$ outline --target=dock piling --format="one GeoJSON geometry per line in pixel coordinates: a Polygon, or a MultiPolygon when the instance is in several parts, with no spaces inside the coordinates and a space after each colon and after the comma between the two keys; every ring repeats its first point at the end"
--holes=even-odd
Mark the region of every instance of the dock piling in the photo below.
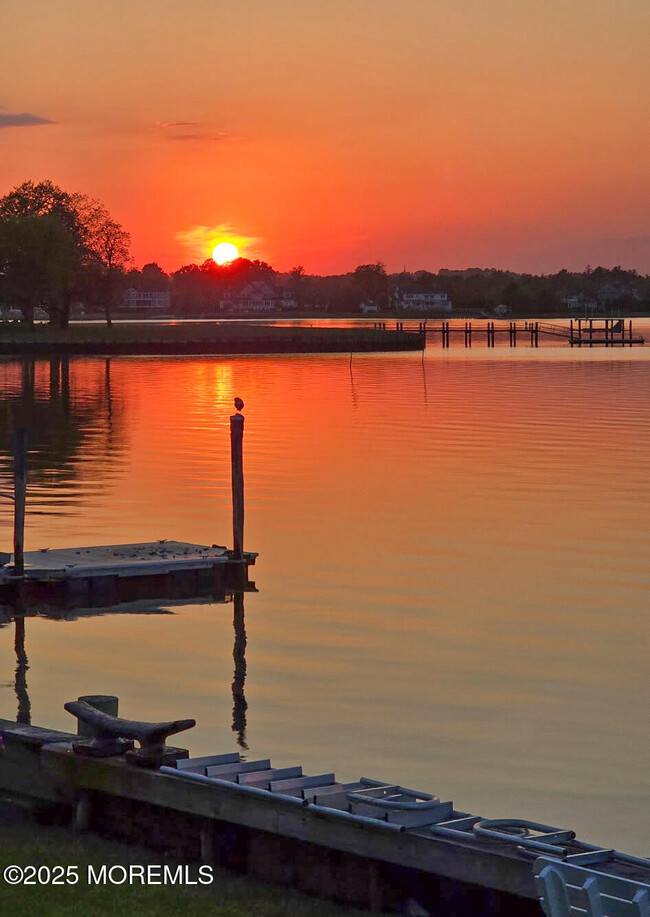
{"type": "MultiPolygon", "coordinates": [[[[231,448],[232,496],[233,504],[233,551],[236,559],[243,559],[244,504],[243,453],[244,417],[240,412],[230,416],[231,448]]],[[[234,401],[238,411],[243,407],[243,402],[239,398],[234,401]]]]}
{"type": "Polygon", "coordinates": [[[20,427],[15,429],[13,436],[14,484],[14,575],[20,577],[24,576],[24,538],[27,468],[27,429],[20,427]]]}

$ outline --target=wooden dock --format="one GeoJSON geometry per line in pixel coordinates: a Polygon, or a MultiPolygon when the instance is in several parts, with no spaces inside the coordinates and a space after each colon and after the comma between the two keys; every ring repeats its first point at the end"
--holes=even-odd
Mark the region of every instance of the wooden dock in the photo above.
{"type": "Polygon", "coordinates": [[[473,342],[485,340],[487,347],[495,347],[498,339],[507,343],[511,347],[516,347],[519,342],[528,343],[536,349],[544,338],[565,340],[570,346],[587,347],[601,346],[610,347],[619,347],[641,345],[645,343],[644,338],[634,333],[631,320],[617,319],[580,319],[571,321],[568,325],[542,321],[506,322],[466,320],[462,323],[453,324],[448,320],[437,323],[419,322],[418,331],[433,339],[439,336],[443,348],[449,348],[452,337],[462,338],[465,348],[471,348],[473,342]]]}
{"type": "Polygon", "coordinates": [[[146,599],[196,597],[222,594],[226,591],[248,591],[248,568],[255,563],[257,554],[243,550],[244,514],[243,439],[245,419],[241,411],[245,403],[238,396],[234,400],[236,412],[230,419],[232,504],[233,508],[233,550],[217,544],[208,546],[163,539],[155,542],[48,549],[24,552],[24,535],[27,495],[29,429],[18,424],[13,431],[14,485],[13,493],[14,515],[13,554],[0,553],[0,603],[16,606],[21,611],[30,606],[41,604],[68,607],[102,607],[146,599]]]}
{"type": "Polygon", "coordinates": [[[65,706],[80,721],[76,735],[0,720],[0,731],[5,743],[0,790],[66,811],[78,830],[90,830],[175,853],[187,859],[226,866],[264,880],[297,887],[319,897],[390,913],[498,915],[502,917],[541,917],[535,874],[538,858],[606,876],[650,890],[650,861],[581,842],[573,831],[514,818],[488,819],[457,810],[452,802],[436,795],[365,777],[352,782],[339,781],[332,772],[305,775],[300,765],[273,767],[270,759],[246,760],[236,751],[189,759],[187,750],[158,746],[159,738],[192,727],[193,719],[156,724],[127,721],[89,710],[96,701],[117,704],[117,698],[82,698],[65,706]],[[115,741],[121,734],[132,741],[121,751],[115,741]],[[139,752],[132,749],[134,737],[143,746],[139,752]],[[81,728],[97,726],[94,733],[81,728]]]}
{"type": "Polygon", "coordinates": [[[255,563],[257,555],[248,551],[238,558],[235,552],[219,545],[205,546],[173,541],[162,540],[148,543],[37,550],[24,553],[24,571],[22,576],[15,576],[11,555],[3,555],[6,561],[0,568],[0,602],[11,604],[18,602],[24,607],[43,605],[70,608],[79,607],[98,608],[147,599],[164,598],[173,599],[217,595],[232,589],[248,587],[248,568],[255,563]]]}

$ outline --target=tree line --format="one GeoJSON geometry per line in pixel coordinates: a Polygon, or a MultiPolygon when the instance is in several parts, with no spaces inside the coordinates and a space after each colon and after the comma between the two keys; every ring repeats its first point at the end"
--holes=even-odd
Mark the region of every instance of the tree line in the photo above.
{"type": "Polygon", "coordinates": [[[406,289],[446,293],[454,304],[454,313],[490,313],[498,306],[505,306],[514,315],[548,315],[566,312],[565,298],[580,295],[587,301],[597,297],[604,286],[611,285],[609,304],[646,311],[650,309],[650,277],[622,268],[587,267],[583,272],[562,271],[546,275],[523,274],[491,268],[388,273],[382,261],[359,265],[347,274],[325,276],[307,274],[302,265],[280,273],[266,262],[241,257],[228,264],[218,265],[210,258],[200,264],[190,263],[167,275],[155,261],[138,270],[133,268],[129,252],[130,236],[101,203],[85,195],[64,191],[49,181],[24,182],[0,199],[0,303],[20,310],[22,321],[33,325],[36,307],[45,308],[53,325],[67,327],[73,303],[81,303],[87,313],[103,313],[108,323],[122,303],[128,286],[143,291],[170,291],[173,314],[187,317],[218,314],[224,297],[250,283],[262,280],[294,300],[299,310],[341,314],[360,312],[362,304],[370,302],[385,312],[397,308],[400,292],[406,289]]]}

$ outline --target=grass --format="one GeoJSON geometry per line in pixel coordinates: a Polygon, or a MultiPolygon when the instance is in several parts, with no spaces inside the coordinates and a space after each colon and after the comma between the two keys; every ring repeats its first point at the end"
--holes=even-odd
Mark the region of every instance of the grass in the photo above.
{"type": "MultiPolygon", "coordinates": [[[[329,917],[362,916],[362,912],[315,900],[296,892],[254,881],[214,866],[212,885],[202,886],[140,885],[88,885],[88,866],[119,865],[128,868],[130,864],[176,865],[174,861],[145,849],[113,842],[91,835],[78,835],[66,828],[42,825],[26,820],[9,817],[0,808],[0,911],[4,914],[19,914],[23,917],[62,917],[78,913],[93,917],[121,917],[134,913],[141,917],[158,917],[181,914],[185,917],[329,917]],[[9,865],[47,867],[74,865],[78,867],[79,883],[72,885],[9,885],[2,879],[2,871],[9,865]]],[[[196,879],[198,864],[188,866],[191,878],[196,879]]]]}

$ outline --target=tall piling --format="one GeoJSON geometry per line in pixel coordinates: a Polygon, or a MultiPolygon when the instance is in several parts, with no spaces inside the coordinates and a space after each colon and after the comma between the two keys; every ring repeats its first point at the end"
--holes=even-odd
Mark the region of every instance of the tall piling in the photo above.
{"type": "MultiPolygon", "coordinates": [[[[238,413],[230,416],[231,450],[231,470],[233,514],[233,553],[238,560],[243,558],[244,506],[243,451],[244,415],[238,413]]],[[[237,403],[242,399],[236,399],[237,403]]]]}
{"type": "Polygon", "coordinates": [[[24,427],[14,429],[12,446],[13,450],[14,476],[14,575],[22,577],[24,574],[24,539],[27,467],[27,431],[24,427]]]}

